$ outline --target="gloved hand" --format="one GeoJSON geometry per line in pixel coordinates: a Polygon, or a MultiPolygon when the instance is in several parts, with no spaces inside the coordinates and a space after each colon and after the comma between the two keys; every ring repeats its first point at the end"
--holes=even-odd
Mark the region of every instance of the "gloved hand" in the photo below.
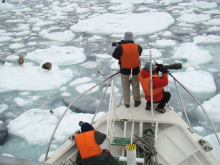
{"type": "Polygon", "coordinates": [[[168,72],[168,70],[167,69],[163,67],[161,70],[162,74],[167,74],[168,72]]]}
{"type": "Polygon", "coordinates": [[[156,70],[158,74],[159,70],[160,72],[163,67],[163,65],[161,64],[157,64],[156,70]]]}

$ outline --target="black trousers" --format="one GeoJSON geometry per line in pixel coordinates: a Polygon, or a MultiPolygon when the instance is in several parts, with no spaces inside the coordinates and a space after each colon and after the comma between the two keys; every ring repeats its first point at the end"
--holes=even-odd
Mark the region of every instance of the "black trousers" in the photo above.
{"type": "MultiPolygon", "coordinates": [[[[155,103],[159,103],[157,106],[157,108],[164,109],[164,108],[167,102],[168,103],[169,102],[171,95],[169,92],[163,92],[163,98],[158,102],[153,102],[155,103]]],[[[151,102],[147,101],[147,105],[150,106],[151,104],[151,102]]]]}

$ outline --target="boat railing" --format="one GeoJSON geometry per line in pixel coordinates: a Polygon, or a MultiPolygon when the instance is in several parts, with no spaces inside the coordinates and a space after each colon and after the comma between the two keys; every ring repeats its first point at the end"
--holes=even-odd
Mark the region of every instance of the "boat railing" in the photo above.
{"type": "MultiPolygon", "coordinates": [[[[108,139],[110,143],[112,139],[112,130],[114,129],[113,124],[115,121],[116,111],[115,113],[114,96],[114,82],[112,81],[112,77],[118,74],[119,72],[116,73],[110,76],[104,80],[90,88],[77,97],[75,100],[73,100],[65,110],[62,115],[60,119],[56,125],[53,132],[49,142],[45,157],[45,161],[47,161],[48,157],[49,149],[56,131],[58,127],[64,116],[70,107],[82,96],[93,89],[94,88],[107,81],[108,80],[110,80],[106,87],[105,91],[96,110],[92,120],[91,123],[92,125],[94,122],[94,120],[104,97],[111,82],[111,89],[112,89],[110,93],[109,111],[108,115],[109,113],[107,124],[106,134],[108,139]]],[[[193,132],[192,129],[186,110],[184,106],[183,101],[180,94],[179,90],[177,86],[177,83],[190,94],[199,105],[202,109],[210,123],[218,141],[218,142],[220,146],[220,140],[216,130],[209,116],[206,111],[202,105],[194,95],[182,84],[170,73],[169,74],[173,79],[182,105],[185,115],[186,116],[190,131],[193,132]]],[[[109,143],[110,147],[109,147],[111,150],[111,145],[109,143]]],[[[152,116],[153,118],[153,114],[152,112],[152,116]]]]}
{"type": "Polygon", "coordinates": [[[106,135],[109,140],[109,148],[111,153],[111,142],[113,135],[113,131],[114,127],[113,126],[114,120],[112,120],[116,117],[115,110],[115,106],[114,102],[115,104],[114,95],[115,97],[114,91],[115,89],[114,82],[112,79],[111,84],[111,89],[109,102],[108,115],[107,124],[106,135]]]}
{"type": "MultiPolygon", "coordinates": [[[[65,110],[60,118],[60,119],[56,125],[50,139],[47,150],[45,156],[45,161],[47,161],[48,157],[49,150],[54,136],[59,125],[66,113],[75,102],[81,97],[85,94],[101,84],[110,79],[110,83],[112,78],[113,77],[119,73],[120,72],[116,72],[116,73],[110,76],[104,80],[98,83],[90,88],[84,92],[71,102],[67,108],[65,110]]],[[[95,115],[97,114],[98,110],[97,108],[95,115]]],[[[93,121],[95,117],[94,115],[92,122],[93,122],[93,121]]],[[[104,97],[103,95],[102,99],[104,97]]],[[[107,92],[107,87],[106,90],[107,92]]],[[[100,104],[99,105],[100,107],[100,104]]]]}
{"type": "Polygon", "coordinates": [[[187,122],[189,126],[190,131],[193,132],[188,116],[186,110],[184,106],[183,101],[178,88],[177,86],[177,82],[188,94],[190,94],[195,101],[196,101],[203,111],[207,118],[211,126],[216,137],[220,147],[220,139],[214,126],[208,114],[205,109],[196,97],[181,83],[170,73],[168,74],[173,78],[176,88],[177,91],[179,96],[180,102],[181,100],[182,107],[184,111],[185,117],[186,115],[187,122]]]}

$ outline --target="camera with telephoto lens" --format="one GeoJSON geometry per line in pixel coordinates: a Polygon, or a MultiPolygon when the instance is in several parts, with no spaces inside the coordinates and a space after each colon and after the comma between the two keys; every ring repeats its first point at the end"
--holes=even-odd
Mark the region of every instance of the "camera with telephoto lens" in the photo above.
{"type": "Polygon", "coordinates": [[[124,43],[124,40],[119,41],[121,42],[112,42],[112,46],[115,47],[124,43]]]}
{"type": "Polygon", "coordinates": [[[158,63],[154,64],[159,68],[160,68],[160,70],[164,68],[167,69],[173,69],[177,70],[178,69],[182,69],[182,64],[181,63],[177,63],[169,65],[157,64],[158,63]]]}

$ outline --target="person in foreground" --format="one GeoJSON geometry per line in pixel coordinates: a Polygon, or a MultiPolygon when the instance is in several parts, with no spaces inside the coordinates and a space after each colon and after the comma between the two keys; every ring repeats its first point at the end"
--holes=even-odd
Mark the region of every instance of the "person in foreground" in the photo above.
{"type": "Polygon", "coordinates": [[[126,32],[124,35],[124,39],[115,49],[112,55],[115,59],[119,60],[120,69],[122,86],[123,91],[124,103],[126,108],[130,108],[130,84],[132,85],[132,89],[134,102],[134,106],[137,107],[141,104],[140,95],[140,87],[138,78],[140,71],[140,58],[142,51],[142,47],[134,42],[133,39],[133,33],[131,32],[126,32]]]}
{"type": "Polygon", "coordinates": [[[81,121],[79,124],[80,126],[81,124],[81,133],[76,134],[76,139],[75,139],[81,158],[78,162],[79,165],[119,165],[118,163],[110,153],[109,151],[105,149],[103,151],[99,145],[103,143],[106,137],[106,135],[98,131],[94,130],[93,126],[88,123],[85,122],[85,123],[81,121]]]}
{"type": "MultiPolygon", "coordinates": [[[[160,103],[156,106],[158,107],[154,110],[161,112],[161,113],[165,113],[167,111],[164,108],[166,104],[170,99],[171,95],[169,92],[165,92],[164,89],[164,87],[168,85],[168,74],[167,76],[168,71],[166,68],[159,66],[156,69],[155,66],[152,62],[152,75],[153,93],[153,103],[160,103]],[[159,71],[162,72],[162,77],[158,76],[157,74],[159,71]]],[[[147,62],[144,67],[141,71],[140,74],[139,79],[145,95],[145,99],[147,100],[146,106],[146,110],[150,110],[151,108],[151,103],[150,86],[150,62],[147,62]]]]}

